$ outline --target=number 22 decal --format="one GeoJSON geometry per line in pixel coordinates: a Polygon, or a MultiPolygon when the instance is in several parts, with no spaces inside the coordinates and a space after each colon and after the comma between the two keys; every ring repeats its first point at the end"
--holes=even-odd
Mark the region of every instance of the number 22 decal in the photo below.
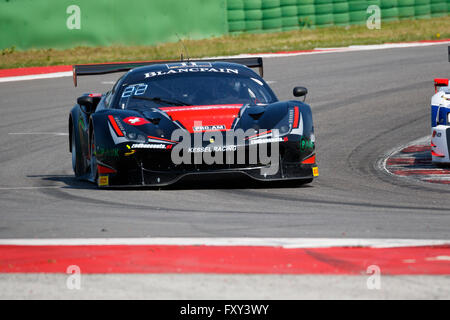
{"type": "Polygon", "coordinates": [[[127,98],[133,95],[142,95],[146,92],[148,85],[144,84],[136,84],[126,87],[124,90],[121,97],[123,98],[127,98]]]}

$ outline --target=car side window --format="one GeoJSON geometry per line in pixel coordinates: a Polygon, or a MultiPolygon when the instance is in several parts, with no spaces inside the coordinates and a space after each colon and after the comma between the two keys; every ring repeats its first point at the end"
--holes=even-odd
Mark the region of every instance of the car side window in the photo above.
{"type": "Polygon", "coordinates": [[[106,94],[105,99],[105,103],[104,103],[106,108],[110,108],[110,105],[112,97],[111,91],[108,91],[106,94]]]}
{"type": "Polygon", "coordinates": [[[120,77],[114,85],[112,89],[106,93],[105,101],[105,105],[107,108],[111,108],[111,103],[116,92],[123,77],[124,76],[120,77]]]}

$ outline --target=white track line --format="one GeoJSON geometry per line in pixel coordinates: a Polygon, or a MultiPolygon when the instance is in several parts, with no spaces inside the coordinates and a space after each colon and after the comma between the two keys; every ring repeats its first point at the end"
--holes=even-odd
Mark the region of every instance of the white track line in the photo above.
{"type": "Polygon", "coordinates": [[[323,54],[329,53],[352,52],[374,50],[417,47],[423,47],[428,46],[450,44],[450,41],[443,41],[441,42],[422,42],[400,43],[390,43],[375,45],[355,45],[347,47],[327,48],[318,48],[312,49],[315,51],[297,51],[282,53],[267,53],[243,54],[232,56],[225,56],[211,57],[208,59],[233,58],[245,58],[258,56],[259,57],[267,58],[288,57],[304,55],[323,54]]]}
{"type": "Polygon", "coordinates": [[[450,245],[450,240],[426,240],[404,239],[343,239],[321,238],[79,238],[81,239],[74,238],[70,239],[0,239],[0,245],[50,246],[81,245],[87,245],[91,246],[100,245],[166,245],[189,246],[256,246],[282,247],[290,249],[297,248],[314,248],[337,247],[362,247],[385,248],[404,247],[450,245]]]}
{"type": "Polygon", "coordinates": [[[23,76],[5,77],[0,77],[0,83],[2,82],[6,82],[21,81],[27,80],[48,79],[53,78],[68,77],[72,77],[73,75],[72,71],[68,71],[68,72],[46,73],[48,74],[27,75],[23,76]]]}
{"type": "MultiPolygon", "coordinates": [[[[280,53],[266,53],[244,54],[229,56],[207,57],[210,59],[237,58],[257,57],[270,58],[289,57],[303,55],[323,54],[330,53],[350,52],[387,49],[399,48],[420,47],[439,45],[450,44],[450,41],[443,41],[441,42],[421,42],[399,43],[390,43],[375,45],[355,45],[347,47],[329,48],[317,48],[312,51],[303,51],[280,53]]],[[[6,77],[0,78],[0,82],[7,82],[29,80],[44,79],[64,77],[72,77],[73,75],[72,70],[67,72],[47,73],[48,74],[28,75],[22,76],[6,77]]]]}
{"type": "Polygon", "coordinates": [[[67,136],[68,134],[69,133],[55,132],[18,132],[16,133],[7,133],[10,135],[52,135],[63,136],[67,136]]]}

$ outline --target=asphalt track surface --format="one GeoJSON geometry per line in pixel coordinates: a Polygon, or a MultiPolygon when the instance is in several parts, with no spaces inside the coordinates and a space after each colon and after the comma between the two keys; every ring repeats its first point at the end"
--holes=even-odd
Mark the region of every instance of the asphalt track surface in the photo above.
{"type": "Polygon", "coordinates": [[[309,88],[307,102],[312,106],[317,142],[317,155],[320,177],[307,187],[284,184],[257,184],[245,179],[230,179],[215,181],[185,181],[169,188],[136,190],[98,190],[90,183],[77,180],[73,176],[67,136],[51,133],[67,133],[68,114],[77,97],[85,92],[103,92],[109,89],[119,74],[79,78],[79,87],[74,89],[71,78],[20,81],[0,84],[0,204],[0,238],[183,237],[290,237],[450,239],[450,209],[449,186],[429,184],[392,177],[377,169],[376,163],[386,152],[430,133],[429,107],[434,77],[446,77],[450,72],[446,44],[427,47],[403,48],[265,59],[265,76],[280,99],[292,99],[292,88],[298,84],[309,88]]]}

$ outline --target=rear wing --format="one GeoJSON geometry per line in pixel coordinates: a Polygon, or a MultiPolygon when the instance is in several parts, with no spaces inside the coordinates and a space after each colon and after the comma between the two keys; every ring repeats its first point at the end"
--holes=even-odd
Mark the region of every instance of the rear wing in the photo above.
{"type": "Polygon", "coordinates": [[[445,87],[449,86],[449,79],[441,78],[435,78],[434,81],[435,93],[437,93],[438,92],[440,87],[445,87]]]}
{"type": "Polygon", "coordinates": [[[73,76],[74,86],[77,87],[77,76],[96,75],[120,72],[125,72],[137,67],[146,66],[157,64],[177,63],[208,62],[225,62],[242,64],[250,68],[259,68],[259,73],[262,78],[263,76],[263,61],[261,57],[251,57],[247,58],[236,58],[214,59],[190,59],[189,61],[171,60],[162,60],[135,62],[106,63],[100,64],[93,64],[73,65],[73,76]]]}

